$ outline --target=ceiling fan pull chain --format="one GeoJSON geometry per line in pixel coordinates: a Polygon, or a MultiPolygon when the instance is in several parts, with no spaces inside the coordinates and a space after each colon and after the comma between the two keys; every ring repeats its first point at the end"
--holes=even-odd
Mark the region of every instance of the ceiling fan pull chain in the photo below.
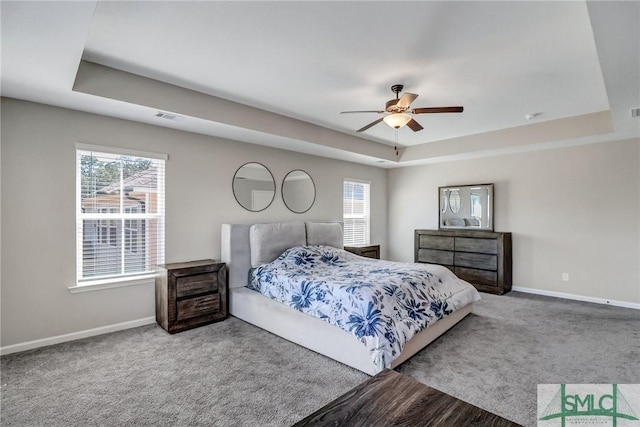
{"type": "Polygon", "coordinates": [[[399,152],[397,147],[398,143],[398,128],[396,128],[395,131],[395,143],[394,148],[396,156],[397,157],[399,156],[399,152]]]}

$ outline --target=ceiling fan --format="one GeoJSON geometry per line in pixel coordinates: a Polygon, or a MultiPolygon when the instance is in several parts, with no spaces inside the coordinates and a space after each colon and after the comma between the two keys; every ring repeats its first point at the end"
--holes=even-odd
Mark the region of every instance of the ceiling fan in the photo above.
{"type": "Polygon", "coordinates": [[[415,132],[422,130],[424,128],[407,113],[416,114],[449,113],[459,113],[463,112],[463,106],[439,107],[417,108],[410,109],[410,104],[419,96],[411,93],[404,93],[402,97],[398,97],[403,88],[402,84],[391,85],[391,91],[396,94],[396,98],[386,102],[384,110],[343,111],[339,114],[356,113],[378,113],[376,114],[390,113],[379,119],[378,119],[358,130],[355,132],[362,132],[383,121],[393,128],[398,129],[406,125],[415,132]]]}

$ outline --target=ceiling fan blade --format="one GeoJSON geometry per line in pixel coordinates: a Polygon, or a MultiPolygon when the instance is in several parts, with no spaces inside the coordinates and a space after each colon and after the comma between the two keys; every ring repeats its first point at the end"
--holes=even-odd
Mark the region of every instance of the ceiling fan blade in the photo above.
{"type": "Polygon", "coordinates": [[[451,107],[439,107],[417,108],[410,111],[414,114],[437,113],[459,113],[463,112],[463,106],[453,106],[451,107]]]}
{"type": "Polygon", "coordinates": [[[362,132],[383,121],[383,118],[381,118],[371,123],[356,131],[357,132],[362,132]]]}
{"type": "Polygon", "coordinates": [[[417,94],[409,93],[405,93],[399,100],[396,105],[398,107],[407,109],[410,105],[418,96],[417,94]]]}
{"type": "Polygon", "coordinates": [[[344,111],[340,112],[340,114],[357,113],[376,113],[381,114],[385,112],[381,110],[360,110],[358,111],[344,111]]]}
{"type": "Polygon", "coordinates": [[[423,128],[418,122],[413,119],[411,119],[407,124],[408,127],[415,132],[422,130],[423,128]]]}

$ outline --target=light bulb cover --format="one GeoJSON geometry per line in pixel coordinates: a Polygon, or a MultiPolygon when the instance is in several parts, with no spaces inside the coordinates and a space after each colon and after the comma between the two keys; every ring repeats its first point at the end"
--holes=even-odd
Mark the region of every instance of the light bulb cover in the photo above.
{"type": "Polygon", "coordinates": [[[409,115],[404,113],[396,113],[394,114],[390,114],[384,117],[383,120],[386,124],[395,129],[398,129],[406,125],[413,118],[409,115]]]}

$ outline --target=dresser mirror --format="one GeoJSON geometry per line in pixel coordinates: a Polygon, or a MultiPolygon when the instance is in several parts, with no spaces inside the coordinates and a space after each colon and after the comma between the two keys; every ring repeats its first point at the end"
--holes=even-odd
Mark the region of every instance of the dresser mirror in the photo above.
{"type": "Polygon", "coordinates": [[[261,211],[267,208],[273,202],[275,195],[275,181],[272,174],[264,165],[255,162],[251,162],[243,165],[237,170],[233,178],[233,190],[234,196],[239,204],[244,208],[250,211],[255,212],[261,211]]]}
{"type": "Polygon", "coordinates": [[[439,187],[439,229],[455,229],[484,230],[493,231],[493,184],[477,184],[470,185],[439,187]]]}
{"type": "Polygon", "coordinates": [[[282,197],[284,202],[288,209],[295,213],[303,213],[308,211],[312,206],[315,200],[316,192],[315,185],[312,178],[307,172],[300,170],[293,170],[286,175],[282,184],[282,197]]]}

